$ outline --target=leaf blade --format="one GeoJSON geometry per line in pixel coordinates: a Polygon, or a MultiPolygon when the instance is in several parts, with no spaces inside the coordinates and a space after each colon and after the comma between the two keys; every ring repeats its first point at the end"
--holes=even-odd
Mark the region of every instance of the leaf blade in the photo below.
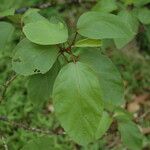
{"type": "Polygon", "coordinates": [[[108,14],[91,11],[92,12],[83,13],[85,14],[81,15],[78,21],[77,25],[77,29],[78,33],[82,35],[83,36],[93,39],[97,39],[116,38],[124,38],[128,37],[128,36],[133,34],[131,30],[121,21],[120,22],[120,18],[115,15],[111,14],[108,14]]]}
{"type": "Polygon", "coordinates": [[[41,73],[43,74],[50,70],[50,69],[53,65],[56,60],[58,54],[58,50],[56,47],[52,46],[42,46],[31,43],[29,40],[25,39],[24,39],[15,47],[16,52],[13,58],[12,62],[12,66],[13,70],[17,73],[26,76],[41,73]]]}
{"type": "Polygon", "coordinates": [[[98,124],[101,118],[101,114],[103,110],[103,104],[100,93],[101,91],[97,78],[91,69],[82,63],[78,62],[76,64],[72,63],[69,64],[64,67],[60,72],[55,82],[53,92],[53,97],[54,107],[56,111],[56,114],[62,125],[71,138],[77,142],[82,145],[85,145],[93,141],[96,137],[95,138],[96,131],[98,127],[98,124]],[[86,74],[86,79],[85,77],[86,74]]]}

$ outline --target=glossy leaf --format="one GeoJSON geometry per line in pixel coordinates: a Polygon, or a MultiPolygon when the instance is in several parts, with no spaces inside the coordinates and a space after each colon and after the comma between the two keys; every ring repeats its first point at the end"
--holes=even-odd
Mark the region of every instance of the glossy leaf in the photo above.
{"type": "Polygon", "coordinates": [[[105,12],[111,12],[117,9],[117,4],[115,0],[99,0],[101,1],[97,1],[99,2],[94,6],[92,10],[96,11],[105,12]]]}
{"type": "Polygon", "coordinates": [[[12,65],[14,71],[19,74],[27,76],[27,75],[31,75],[41,73],[43,74],[50,70],[50,69],[53,65],[56,60],[58,54],[58,50],[57,47],[51,46],[42,46],[31,43],[29,40],[25,39],[24,39],[16,46],[15,50],[16,52],[13,58],[12,65]]]}
{"type": "Polygon", "coordinates": [[[41,106],[44,102],[48,101],[51,96],[54,82],[56,77],[57,77],[58,73],[60,69],[60,65],[58,61],[57,61],[50,70],[51,71],[49,71],[45,74],[41,74],[33,75],[29,77],[28,88],[27,86],[28,92],[28,96],[29,100],[33,103],[34,106],[41,106]]]}
{"type": "Polygon", "coordinates": [[[84,49],[86,50],[82,50],[80,57],[80,61],[87,64],[88,65],[98,74],[99,83],[100,83],[102,90],[102,95],[103,99],[106,104],[106,108],[107,107],[110,105],[120,106],[124,101],[123,96],[124,98],[124,92],[123,83],[120,74],[109,58],[101,54],[100,53],[100,52],[96,50],[92,50],[84,49]]]}
{"type": "Polygon", "coordinates": [[[5,50],[9,47],[12,40],[14,31],[15,29],[12,24],[5,22],[1,21],[3,22],[0,22],[0,51],[4,51],[5,50]]]}
{"type": "Polygon", "coordinates": [[[92,11],[90,12],[84,13],[79,19],[77,25],[77,29],[78,33],[82,35],[83,36],[93,39],[97,39],[118,38],[125,38],[133,34],[129,27],[122,22],[118,16],[111,14],[106,14],[92,11]]]}
{"type": "Polygon", "coordinates": [[[118,124],[119,128],[119,132],[121,133],[121,137],[123,144],[131,150],[141,150],[142,148],[143,141],[142,140],[143,137],[138,128],[137,125],[130,121],[128,122],[121,122],[118,124]]]}
{"type": "Polygon", "coordinates": [[[77,41],[74,46],[77,47],[100,47],[102,45],[102,41],[101,40],[93,39],[83,39],[78,41],[77,41]]]}
{"type": "Polygon", "coordinates": [[[138,13],[138,17],[141,23],[145,24],[147,24],[145,25],[150,24],[150,10],[147,8],[142,8],[140,9],[139,9],[138,13]]]}
{"type": "Polygon", "coordinates": [[[116,45],[118,49],[122,48],[132,40],[136,34],[137,34],[139,25],[138,20],[133,14],[134,13],[125,10],[123,11],[121,11],[118,15],[123,22],[134,32],[134,34],[129,36],[128,38],[118,39],[114,39],[116,45]]]}
{"type": "Polygon", "coordinates": [[[41,20],[43,21],[39,21],[26,24],[23,28],[23,31],[26,36],[31,42],[42,45],[52,45],[66,42],[68,38],[68,31],[65,25],[61,22],[56,23],[52,23],[47,20],[41,20]]]}
{"type": "Polygon", "coordinates": [[[60,150],[62,149],[55,146],[55,142],[53,138],[51,137],[45,136],[41,136],[43,137],[39,137],[32,140],[27,143],[26,144],[21,150],[60,150]]]}
{"type": "Polygon", "coordinates": [[[103,108],[103,104],[101,94],[101,89],[96,75],[95,72],[86,65],[80,62],[75,62],[77,63],[70,63],[63,67],[57,77],[54,85],[53,94],[53,99],[54,107],[56,112],[55,112],[61,124],[65,130],[73,140],[82,145],[85,145],[93,141],[97,138],[96,135],[101,117],[103,108]]]}

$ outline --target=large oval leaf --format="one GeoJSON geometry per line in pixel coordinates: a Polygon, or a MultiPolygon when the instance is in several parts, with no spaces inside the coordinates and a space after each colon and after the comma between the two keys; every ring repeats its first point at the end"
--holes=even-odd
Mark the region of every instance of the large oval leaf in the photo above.
{"type": "Polygon", "coordinates": [[[101,55],[99,51],[94,50],[89,50],[85,49],[87,50],[82,50],[82,52],[80,56],[80,61],[87,64],[98,74],[99,82],[101,86],[102,90],[102,95],[103,99],[107,106],[113,105],[117,106],[122,104],[124,100],[123,99],[124,95],[124,91],[123,84],[121,77],[115,66],[113,64],[110,59],[103,55],[101,55]]]}
{"type": "Polygon", "coordinates": [[[47,20],[42,19],[42,21],[39,21],[26,24],[23,28],[23,31],[27,38],[34,43],[42,45],[52,45],[66,42],[68,37],[68,31],[66,27],[62,22],[54,23],[50,22],[47,20]]]}
{"type": "Polygon", "coordinates": [[[101,116],[103,108],[103,104],[101,96],[101,90],[97,77],[93,71],[93,70],[84,64],[80,62],[76,62],[78,63],[70,63],[64,67],[62,69],[58,75],[55,82],[53,92],[54,107],[57,115],[62,125],[71,138],[77,142],[82,145],[85,145],[92,141],[96,140],[96,133],[98,129],[99,123],[101,119],[101,116]]]}
{"type": "Polygon", "coordinates": [[[52,46],[42,46],[31,43],[29,40],[25,39],[24,39],[15,47],[16,52],[13,58],[12,64],[13,70],[19,74],[27,76],[28,75],[30,75],[40,73],[44,74],[45,73],[50,70],[50,69],[53,65],[56,60],[58,53],[58,51],[56,47],[52,46]]]}
{"type": "Polygon", "coordinates": [[[96,12],[91,12],[93,11],[85,13],[79,18],[77,25],[77,29],[78,33],[82,35],[83,36],[93,39],[97,39],[114,38],[124,38],[128,37],[133,34],[131,30],[122,22],[118,16],[111,14],[107,14],[96,12]]]}

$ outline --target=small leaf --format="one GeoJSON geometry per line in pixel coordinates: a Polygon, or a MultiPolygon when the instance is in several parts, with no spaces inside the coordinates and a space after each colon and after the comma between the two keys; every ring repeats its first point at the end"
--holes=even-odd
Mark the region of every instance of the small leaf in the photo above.
{"type": "Polygon", "coordinates": [[[2,22],[4,21],[0,22],[0,51],[4,51],[5,50],[9,47],[11,42],[12,42],[13,34],[15,29],[12,24],[11,24],[7,22],[2,22]]]}
{"type": "Polygon", "coordinates": [[[31,42],[42,45],[52,45],[66,42],[68,38],[68,31],[65,25],[61,22],[56,23],[52,23],[47,20],[42,19],[44,20],[40,21],[39,21],[26,24],[23,28],[23,31],[26,36],[31,42]]]}
{"type": "Polygon", "coordinates": [[[131,121],[127,122],[121,122],[118,124],[119,128],[119,132],[121,133],[121,137],[123,144],[127,146],[130,150],[141,150],[142,148],[143,141],[142,140],[143,137],[138,128],[136,124],[131,121]]]}
{"type": "Polygon", "coordinates": [[[96,11],[105,12],[111,12],[117,9],[117,4],[115,0],[102,0],[98,2],[97,3],[93,8],[92,10],[96,11]]]}
{"type": "Polygon", "coordinates": [[[77,47],[100,47],[102,44],[101,40],[93,39],[84,39],[77,41],[74,46],[77,47]]]}
{"type": "Polygon", "coordinates": [[[14,57],[13,58],[12,66],[14,71],[19,74],[27,76],[27,75],[31,75],[41,73],[43,74],[50,70],[50,69],[53,65],[56,60],[58,54],[58,50],[57,47],[51,46],[42,46],[31,43],[29,40],[25,39],[24,39],[16,46],[15,50],[16,52],[14,57]]]}
{"type": "Polygon", "coordinates": [[[54,82],[56,77],[57,76],[60,69],[60,65],[58,61],[57,61],[50,70],[51,71],[49,71],[45,74],[41,74],[33,75],[29,77],[28,88],[27,86],[28,92],[28,97],[34,105],[34,106],[38,106],[38,107],[42,105],[44,102],[48,101],[51,96],[54,82]]]}
{"type": "Polygon", "coordinates": [[[103,55],[101,55],[99,51],[95,50],[94,51],[92,50],[84,49],[86,50],[82,50],[80,56],[80,61],[90,66],[98,75],[99,82],[102,89],[102,95],[103,99],[106,104],[107,107],[111,105],[114,106],[120,106],[124,101],[124,91],[123,82],[121,78],[120,74],[116,68],[113,64],[110,59],[103,55]]]}
{"type": "Polygon", "coordinates": [[[147,8],[142,8],[138,10],[138,17],[141,23],[146,24],[146,25],[150,24],[150,10],[147,8]]]}
{"type": "Polygon", "coordinates": [[[55,145],[55,140],[51,137],[45,136],[41,136],[43,137],[39,137],[32,140],[25,145],[21,150],[61,150],[61,148],[57,148],[55,145]]]}
{"type": "Polygon", "coordinates": [[[112,122],[112,119],[107,112],[104,111],[102,115],[101,122],[100,120],[99,126],[96,133],[96,137],[98,138],[102,137],[109,128],[112,122]]]}
{"type": "Polygon", "coordinates": [[[93,39],[103,39],[110,38],[108,39],[115,38],[124,38],[128,37],[133,34],[129,27],[122,22],[118,16],[111,14],[106,14],[98,12],[91,12],[93,11],[85,13],[79,18],[77,25],[77,29],[78,33],[82,35],[83,36],[93,39]]]}
{"type": "Polygon", "coordinates": [[[70,63],[66,65],[66,66],[62,68],[57,77],[54,85],[53,94],[53,99],[55,111],[58,118],[59,119],[62,126],[72,139],[78,143],[82,145],[86,145],[96,139],[96,132],[98,128],[102,113],[103,109],[103,104],[101,96],[101,91],[97,77],[95,74],[95,72],[86,65],[80,62],[75,62],[77,63],[70,63]]]}
{"type": "Polygon", "coordinates": [[[122,108],[118,107],[119,108],[115,108],[114,113],[114,115],[115,119],[116,119],[121,122],[122,121],[131,121],[133,117],[132,116],[129,112],[122,108]]]}

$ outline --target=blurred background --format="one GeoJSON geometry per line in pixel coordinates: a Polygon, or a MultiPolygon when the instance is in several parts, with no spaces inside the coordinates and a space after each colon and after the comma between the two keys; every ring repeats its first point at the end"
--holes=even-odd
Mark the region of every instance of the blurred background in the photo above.
{"type": "MultiPolygon", "coordinates": [[[[120,136],[116,131],[116,127],[112,126],[111,128],[103,138],[90,145],[88,148],[84,148],[71,141],[69,137],[62,132],[64,132],[55,116],[53,112],[54,111],[51,99],[39,109],[34,107],[28,99],[28,95],[26,87],[27,80],[25,77],[19,76],[12,83],[8,88],[5,96],[5,100],[2,101],[0,107],[0,133],[1,137],[0,142],[0,150],[17,150],[21,149],[28,141],[37,137],[41,136],[41,134],[52,134],[53,144],[66,150],[126,150],[126,147],[121,143],[120,136]]],[[[124,82],[125,90],[125,106],[123,106],[127,111],[133,114],[135,122],[136,122],[144,135],[144,139],[143,150],[147,150],[150,149],[150,18],[148,23],[142,20],[143,18],[147,21],[150,16],[150,11],[148,16],[144,15],[142,17],[138,16],[139,20],[137,24],[136,36],[122,46],[116,47],[112,40],[104,40],[101,48],[101,52],[109,56],[120,72],[124,82]]],[[[150,1],[142,0],[114,0],[112,4],[110,0],[0,0],[0,21],[6,21],[10,22],[16,26],[16,31],[12,42],[8,45],[5,50],[0,49],[0,92],[1,94],[3,89],[2,85],[8,81],[14,73],[11,68],[11,60],[13,49],[16,44],[19,40],[18,35],[22,34],[20,30],[20,16],[29,8],[36,8],[40,9],[40,13],[44,16],[50,19],[52,17],[56,16],[60,18],[63,18],[70,30],[70,36],[76,28],[76,22],[81,14],[87,11],[92,10],[117,14],[123,10],[131,11],[131,10],[139,8],[149,10],[150,6],[150,1]],[[11,10],[11,8],[15,8],[15,15],[5,17],[4,12],[6,10],[11,10]]],[[[0,34],[1,39],[4,35],[0,34]]]]}

